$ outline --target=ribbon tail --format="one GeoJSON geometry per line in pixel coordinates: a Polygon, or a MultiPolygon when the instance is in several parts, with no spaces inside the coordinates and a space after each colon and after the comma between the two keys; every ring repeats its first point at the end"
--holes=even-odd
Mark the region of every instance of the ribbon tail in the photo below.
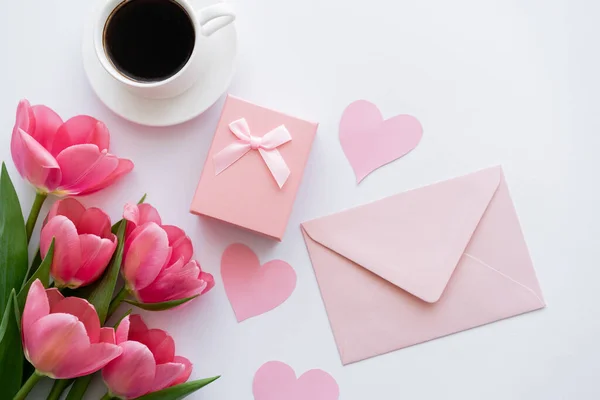
{"type": "Polygon", "coordinates": [[[213,161],[215,170],[215,175],[218,175],[241,158],[248,152],[251,150],[250,145],[246,143],[236,142],[231,144],[222,150],[213,157],[213,161]]]}
{"type": "Polygon", "coordinates": [[[280,153],[277,149],[267,150],[261,148],[259,151],[262,157],[270,171],[272,175],[276,181],[280,189],[284,186],[291,172],[288,167],[280,153]]]}

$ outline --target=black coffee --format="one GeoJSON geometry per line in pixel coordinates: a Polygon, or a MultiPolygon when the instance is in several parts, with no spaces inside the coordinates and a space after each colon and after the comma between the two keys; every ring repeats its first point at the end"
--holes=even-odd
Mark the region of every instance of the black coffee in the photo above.
{"type": "Polygon", "coordinates": [[[186,64],[190,57],[195,43],[195,30],[189,15],[179,4],[170,0],[129,0],[124,2],[113,11],[104,28],[104,46],[109,57],[116,69],[132,79],[145,82],[160,81],[174,75],[186,64]]]}

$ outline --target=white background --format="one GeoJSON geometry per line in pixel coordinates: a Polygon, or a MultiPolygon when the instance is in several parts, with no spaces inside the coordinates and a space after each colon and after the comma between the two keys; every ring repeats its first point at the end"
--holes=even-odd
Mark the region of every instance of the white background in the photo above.
{"type": "MultiPolygon", "coordinates": [[[[222,99],[201,117],[177,127],[154,129],[131,124],[111,113],[93,94],[83,72],[80,47],[83,23],[92,2],[77,0],[0,0],[0,158],[6,161],[27,212],[33,198],[33,190],[19,178],[10,158],[9,141],[18,99],[51,105],[64,118],[85,112],[106,122],[112,134],[111,152],[135,161],[135,171],[114,187],[84,199],[85,204],[103,206],[115,221],[120,216],[122,205],[148,192],[148,201],[158,208],[166,223],[181,225],[193,240],[199,262],[217,278],[217,288],[185,309],[147,316],[150,326],[166,329],[175,337],[178,352],[194,362],[193,379],[221,374],[222,379],[189,397],[204,400],[252,400],[251,386],[254,373],[266,360],[283,360],[300,373],[312,368],[323,368],[335,377],[341,389],[341,400],[508,399],[548,400],[600,398],[598,359],[600,355],[599,175],[600,2],[587,0],[232,0],[238,12],[239,56],[231,93],[321,124],[283,243],[277,244],[216,222],[207,222],[187,213],[223,103],[222,99]],[[341,365],[299,228],[300,222],[389,195],[496,164],[503,165],[547,303],[546,309],[416,346],[345,367],[341,365]],[[373,173],[358,186],[339,144],[337,127],[344,107],[360,97],[377,103],[386,117],[405,112],[419,118],[425,129],[421,145],[407,156],[373,173]],[[264,262],[277,257],[289,262],[298,274],[298,285],[290,299],[276,310],[238,325],[225,295],[219,273],[220,255],[227,245],[239,241],[250,245],[264,262]]],[[[98,398],[105,392],[98,381],[88,398],[98,398]]],[[[41,389],[32,397],[43,398],[41,389]]]]}

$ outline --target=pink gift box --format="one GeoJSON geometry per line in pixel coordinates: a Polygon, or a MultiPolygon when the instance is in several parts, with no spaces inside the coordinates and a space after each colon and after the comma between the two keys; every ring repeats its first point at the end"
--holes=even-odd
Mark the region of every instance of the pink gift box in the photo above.
{"type": "Polygon", "coordinates": [[[293,117],[256,105],[236,97],[228,95],[191,206],[192,213],[227,222],[281,241],[286,227],[316,132],[318,124],[293,117]]]}

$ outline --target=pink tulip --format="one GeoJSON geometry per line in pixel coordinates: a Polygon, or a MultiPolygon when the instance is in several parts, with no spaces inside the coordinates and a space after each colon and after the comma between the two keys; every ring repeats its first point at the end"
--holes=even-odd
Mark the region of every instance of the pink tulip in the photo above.
{"type": "Polygon", "coordinates": [[[130,160],[118,158],[108,152],[110,137],[108,130],[103,123],[89,116],[81,115],[72,118],[63,123],[62,119],[51,109],[43,105],[31,106],[27,100],[22,100],[18,105],[16,119],[12,134],[11,145],[11,153],[18,172],[41,192],[62,195],[85,195],[102,189],[110,185],[118,178],[132,170],[133,164],[130,160]]]}
{"type": "Polygon", "coordinates": [[[203,272],[198,262],[191,259],[193,252],[193,246],[189,237],[180,228],[169,225],[162,225],[161,219],[157,211],[149,204],[134,205],[126,204],[123,217],[128,221],[126,242],[124,248],[123,272],[128,288],[141,302],[152,303],[181,299],[207,293],[214,285],[214,279],[211,274],[203,272]]]}
{"type": "Polygon", "coordinates": [[[108,363],[120,355],[123,350],[115,344],[115,331],[111,328],[101,328],[98,316],[94,307],[84,299],[73,297],[64,297],[56,288],[45,290],[39,279],[30,286],[22,318],[22,339],[25,356],[41,375],[45,375],[54,379],[69,379],[90,374],[102,368],[108,363]]]}
{"type": "Polygon", "coordinates": [[[56,201],[51,208],[42,228],[40,242],[41,255],[45,258],[53,238],[55,238],[54,254],[51,269],[51,274],[55,280],[56,286],[74,288],[87,285],[95,281],[105,270],[117,246],[117,237],[111,233],[111,220],[100,208],[85,208],[80,202],[73,198],[66,198],[56,201]]]}
{"type": "Polygon", "coordinates": [[[192,364],[185,357],[175,356],[175,345],[173,339],[165,331],[158,329],[148,329],[139,315],[132,315],[124,318],[119,325],[116,332],[116,342],[123,350],[122,355],[104,367],[102,371],[102,376],[112,396],[127,399],[135,398],[151,392],[157,391],[187,381],[192,371],[192,364]]]}

